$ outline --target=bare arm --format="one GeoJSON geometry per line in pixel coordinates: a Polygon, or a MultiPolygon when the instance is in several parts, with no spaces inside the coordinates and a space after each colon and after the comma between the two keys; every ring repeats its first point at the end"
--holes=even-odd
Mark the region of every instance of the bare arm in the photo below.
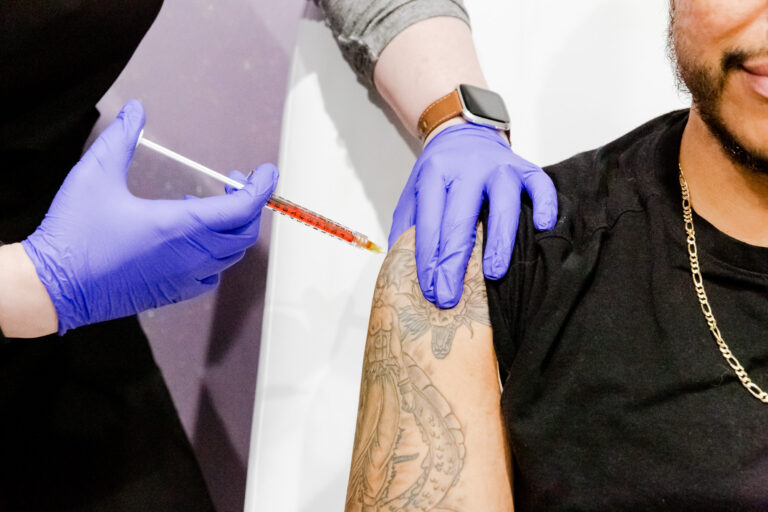
{"type": "MultiPolygon", "coordinates": [[[[396,113],[410,133],[417,136],[417,122],[422,113],[432,102],[450,92],[462,83],[488,88],[477,57],[469,26],[463,21],[454,17],[436,17],[419,22],[400,32],[383,50],[374,69],[374,82],[378,91],[396,113]]],[[[448,121],[431,133],[433,137],[444,127],[463,122],[463,118],[456,117],[448,121]]]]}
{"type": "MultiPolygon", "coordinates": [[[[362,81],[374,84],[377,90],[398,115],[406,129],[415,135],[418,118],[432,102],[450,92],[462,82],[486,88],[486,83],[479,65],[469,25],[469,18],[462,0],[371,0],[365,3],[354,0],[314,0],[320,5],[344,55],[362,81]]],[[[446,122],[446,126],[464,121],[459,117],[446,122]]]]}
{"type": "Polygon", "coordinates": [[[47,292],[37,275],[34,266],[20,243],[0,246],[0,329],[5,336],[19,338],[33,338],[57,332],[58,320],[55,309],[47,292]]]}
{"type": "Polygon", "coordinates": [[[426,510],[458,512],[512,509],[511,468],[500,408],[500,392],[481,264],[481,241],[476,245],[467,272],[464,293],[458,305],[450,310],[440,310],[423,298],[416,278],[413,229],[404,234],[389,252],[377,280],[364,359],[356,434],[346,505],[346,511],[381,510],[426,510]]]}

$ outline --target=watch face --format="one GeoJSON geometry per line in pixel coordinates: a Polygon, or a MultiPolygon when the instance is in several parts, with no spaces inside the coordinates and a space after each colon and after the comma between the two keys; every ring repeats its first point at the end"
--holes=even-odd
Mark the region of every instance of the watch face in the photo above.
{"type": "Polygon", "coordinates": [[[469,85],[463,84],[459,86],[461,96],[465,107],[472,115],[501,123],[510,123],[510,118],[503,101],[500,95],[492,91],[469,85]]]}

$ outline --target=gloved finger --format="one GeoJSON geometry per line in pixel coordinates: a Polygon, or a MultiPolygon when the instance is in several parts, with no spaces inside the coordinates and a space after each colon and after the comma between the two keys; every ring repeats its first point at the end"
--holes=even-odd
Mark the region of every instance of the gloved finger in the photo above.
{"type": "Polygon", "coordinates": [[[390,249],[401,235],[414,224],[415,220],[416,202],[415,191],[409,180],[409,184],[407,184],[401,195],[392,217],[392,223],[388,240],[388,245],[390,249]]]}
{"type": "Polygon", "coordinates": [[[522,174],[522,179],[523,185],[532,200],[533,206],[533,218],[535,227],[540,230],[552,229],[555,225],[557,220],[558,205],[556,189],[551,179],[544,171],[537,167],[534,168],[522,174]]]}
{"type": "Polygon", "coordinates": [[[233,230],[223,232],[207,230],[198,235],[195,239],[198,245],[206,250],[213,258],[222,259],[244,251],[253,245],[257,242],[260,229],[261,216],[259,215],[246,224],[233,230]]]}
{"type": "Polygon", "coordinates": [[[184,200],[191,200],[200,199],[198,196],[189,194],[187,194],[184,196],[184,200]]]}
{"type": "MultiPolygon", "coordinates": [[[[248,179],[243,173],[237,170],[229,172],[229,178],[233,179],[238,182],[242,183],[243,185],[247,183],[248,179]]],[[[234,191],[238,189],[228,184],[224,186],[226,194],[230,194],[234,192],[234,191]]]]}
{"type": "Polygon", "coordinates": [[[220,275],[219,274],[215,274],[199,280],[200,283],[206,286],[211,286],[216,287],[218,284],[220,279],[220,275]]]}
{"type": "Polygon", "coordinates": [[[442,174],[436,169],[425,167],[419,174],[415,187],[416,202],[415,215],[415,256],[417,268],[417,275],[424,297],[431,302],[435,303],[434,275],[437,264],[440,235],[440,228],[445,208],[446,194],[446,185],[442,174]]]}
{"type": "Polygon", "coordinates": [[[447,193],[446,205],[441,227],[435,286],[436,304],[442,308],[450,308],[455,306],[461,298],[467,265],[475,242],[477,221],[484,197],[482,188],[473,190],[467,183],[455,182],[450,188],[447,193]]]}
{"type": "Polygon", "coordinates": [[[496,173],[487,185],[487,190],[489,202],[489,215],[483,261],[483,270],[486,277],[493,280],[499,279],[505,275],[509,266],[519,223],[521,186],[513,172],[505,171],[496,173]]]}
{"type": "Polygon", "coordinates": [[[217,272],[199,279],[193,276],[189,276],[188,281],[181,291],[181,294],[177,301],[170,301],[175,302],[184,301],[211,291],[218,287],[219,280],[219,275],[217,272]]]}
{"type": "Polygon", "coordinates": [[[202,281],[211,276],[220,274],[223,271],[240,261],[245,256],[245,251],[241,250],[221,258],[211,258],[194,270],[192,274],[195,280],[202,281]]]}
{"type": "Polygon", "coordinates": [[[190,213],[195,216],[210,230],[223,232],[233,230],[248,224],[257,217],[276,187],[279,172],[276,167],[270,164],[264,164],[257,169],[242,189],[233,191],[225,195],[209,197],[190,203],[190,213]]]}
{"type": "MultiPolygon", "coordinates": [[[[198,275],[188,271],[179,279],[175,279],[171,282],[161,283],[158,287],[160,300],[148,307],[158,307],[168,304],[181,302],[198,296],[211,290],[215,289],[218,284],[218,272],[215,270],[207,274],[201,270],[198,275]]],[[[148,306],[145,305],[137,309],[142,310],[148,306]]]]}
{"type": "Polygon", "coordinates": [[[82,158],[83,161],[90,160],[95,160],[104,171],[111,173],[116,177],[124,180],[130,162],[133,156],[139,136],[145,124],[145,114],[143,106],[136,100],[130,100],[124,106],[113,122],[104,130],[82,158]]]}

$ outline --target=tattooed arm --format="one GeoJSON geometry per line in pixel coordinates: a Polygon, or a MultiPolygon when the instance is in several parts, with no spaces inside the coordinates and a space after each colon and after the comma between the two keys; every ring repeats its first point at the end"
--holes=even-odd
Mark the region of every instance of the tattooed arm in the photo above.
{"type": "Polygon", "coordinates": [[[414,254],[414,236],[412,228],[402,236],[390,251],[380,271],[375,290],[365,352],[356,432],[346,505],[346,511],[432,511],[443,512],[512,511],[511,469],[500,409],[500,392],[482,269],[481,241],[476,244],[467,272],[462,299],[453,310],[439,310],[423,298],[417,281],[414,254]]]}

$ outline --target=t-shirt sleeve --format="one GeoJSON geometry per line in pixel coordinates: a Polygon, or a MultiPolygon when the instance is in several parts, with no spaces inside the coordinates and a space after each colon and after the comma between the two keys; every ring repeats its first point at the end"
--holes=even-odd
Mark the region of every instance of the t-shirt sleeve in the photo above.
{"type": "Polygon", "coordinates": [[[374,67],[382,51],[396,35],[411,25],[433,17],[447,16],[459,18],[469,24],[469,18],[462,0],[372,0],[364,2],[359,0],[314,0],[324,11],[326,22],[331,29],[346,59],[364,83],[372,84],[374,67]]]}
{"type": "MultiPolygon", "coordinates": [[[[660,192],[646,189],[647,168],[633,169],[632,162],[652,161],[657,150],[654,142],[670,123],[683,123],[687,117],[685,110],[659,120],[653,120],[600,149],[579,154],[563,162],[544,168],[558,190],[558,220],[553,230],[537,232],[533,227],[531,201],[524,193],[519,226],[509,269],[506,275],[497,281],[486,280],[488,303],[496,353],[502,377],[511,369],[514,359],[531,350],[540,350],[541,346],[559,338],[559,331],[567,322],[567,316],[575,310],[597,267],[604,242],[610,238],[613,227],[626,212],[643,212],[649,196],[660,192]],[[638,146],[638,138],[648,141],[638,146]]],[[[674,148],[675,155],[679,150],[679,142],[674,148]]]]}
{"type": "MultiPolygon", "coordinates": [[[[539,258],[532,218],[532,211],[530,203],[523,203],[517,234],[508,272],[499,280],[486,279],[488,302],[494,345],[503,381],[525,334],[526,321],[535,300],[534,294],[539,290],[534,286],[539,258]]],[[[483,232],[488,232],[487,222],[483,232]]]]}
{"type": "Polygon", "coordinates": [[[571,295],[576,282],[580,282],[594,262],[594,249],[588,242],[598,226],[604,225],[604,191],[595,177],[593,154],[585,153],[546,169],[558,191],[558,219],[554,229],[547,231],[537,231],[534,226],[531,199],[523,193],[518,229],[508,272],[499,280],[486,280],[489,310],[496,353],[503,378],[520,350],[524,350],[527,343],[539,343],[538,337],[548,338],[552,327],[550,319],[559,314],[571,295]]]}

